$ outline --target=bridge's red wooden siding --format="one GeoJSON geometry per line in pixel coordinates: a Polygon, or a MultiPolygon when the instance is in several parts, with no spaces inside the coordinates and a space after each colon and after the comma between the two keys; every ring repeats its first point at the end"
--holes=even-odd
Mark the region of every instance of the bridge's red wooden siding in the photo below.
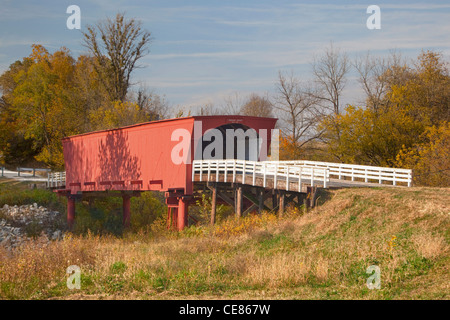
{"type": "MultiPolygon", "coordinates": [[[[258,131],[263,128],[268,130],[270,144],[270,130],[274,128],[277,119],[256,117],[236,116],[198,116],[157,121],[115,129],[89,133],[65,138],[63,144],[66,174],[66,189],[70,189],[71,194],[88,191],[123,190],[148,190],[167,191],[175,189],[184,189],[183,193],[188,195],[192,193],[191,164],[174,164],[171,159],[172,148],[180,142],[171,140],[172,131],[182,128],[190,132],[192,141],[194,137],[194,121],[202,121],[202,135],[206,130],[227,124],[236,123],[242,124],[258,131]]],[[[194,150],[191,150],[193,160],[194,150]]]]}

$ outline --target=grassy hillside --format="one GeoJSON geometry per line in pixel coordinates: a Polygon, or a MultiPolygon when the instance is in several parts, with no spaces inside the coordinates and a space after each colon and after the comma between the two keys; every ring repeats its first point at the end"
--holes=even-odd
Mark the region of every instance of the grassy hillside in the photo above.
{"type": "Polygon", "coordinates": [[[31,242],[15,253],[0,252],[0,297],[4,299],[20,298],[43,299],[55,298],[66,299],[98,298],[105,299],[176,299],[193,298],[216,299],[232,298],[239,299],[449,299],[450,189],[428,188],[374,188],[370,189],[348,189],[328,191],[328,201],[308,213],[292,208],[282,219],[270,214],[246,217],[238,221],[228,220],[214,227],[190,227],[180,234],[165,232],[128,233],[121,237],[88,235],[68,237],[64,240],[43,244],[38,241],[31,242]],[[74,264],[80,266],[82,271],[80,291],[66,289],[66,267],[74,264]],[[368,290],[366,268],[371,265],[378,265],[381,271],[381,289],[368,290]]]}

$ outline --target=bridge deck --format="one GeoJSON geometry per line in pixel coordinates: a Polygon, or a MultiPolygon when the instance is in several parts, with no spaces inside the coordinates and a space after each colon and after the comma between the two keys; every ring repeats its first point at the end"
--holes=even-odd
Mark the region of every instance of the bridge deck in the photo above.
{"type": "MultiPolygon", "coordinates": [[[[312,185],[317,187],[324,188],[324,182],[320,180],[314,180],[313,185],[310,180],[307,181],[301,180],[301,186],[299,186],[299,177],[291,177],[289,180],[289,189],[287,186],[287,180],[283,177],[278,177],[276,183],[276,188],[275,183],[274,176],[266,176],[266,184],[264,187],[264,178],[260,173],[256,177],[254,184],[253,181],[253,176],[249,175],[245,175],[245,182],[243,182],[242,175],[237,176],[234,183],[244,184],[259,187],[263,187],[267,189],[273,189],[306,193],[307,191],[307,187],[312,185]]],[[[394,187],[392,184],[382,184],[369,182],[338,179],[331,178],[328,182],[326,188],[340,188],[363,187],[394,187]]],[[[233,175],[228,173],[226,178],[224,174],[219,174],[217,178],[215,173],[211,173],[209,177],[203,177],[200,180],[200,174],[195,174],[194,177],[193,182],[210,182],[233,183],[233,175]]]]}
{"type": "MultiPolygon", "coordinates": [[[[289,180],[289,188],[287,185],[287,181],[282,178],[277,178],[276,182],[273,176],[266,176],[266,180],[264,184],[264,178],[261,174],[256,175],[254,182],[252,175],[246,175],[244,180],[242,174],[236,176],[233,181],[233,174],[219,174],[217,177],[215,173],[213,173],[208,176],[210,177],[205,176],[200,179],[200,174],[195,174],[193,182],[213,182],[230,183],[234,183],[250,185],[258,187],[263,187],[267,189],[274,189],[291,191],[302,192],[306,192],[307,186],[311,186],[311,182],[302,181],[299,187],[299,178],[293,178],[289,180]]],[[[323,187],[323,182],[318,181],[314,181],[315,186],[323,187]]]]}

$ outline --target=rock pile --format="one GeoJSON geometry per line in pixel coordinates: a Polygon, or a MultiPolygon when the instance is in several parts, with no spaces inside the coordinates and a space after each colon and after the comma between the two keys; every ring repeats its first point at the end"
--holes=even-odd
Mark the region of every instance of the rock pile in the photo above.
{"type": "Polygon", "coordinates": [[[39,206],[35,203],[32,205],[12,206],[4,205],[4,207],[0,209],[0,244],[8,249],[15,248],[25,241],[30,240],[33,236],[44,235],[50,240],[56,240],[63,237],[63,233],[61,230],[60,217],[60,213],[56,211],[51,211],[44,207],[39,206]]]}

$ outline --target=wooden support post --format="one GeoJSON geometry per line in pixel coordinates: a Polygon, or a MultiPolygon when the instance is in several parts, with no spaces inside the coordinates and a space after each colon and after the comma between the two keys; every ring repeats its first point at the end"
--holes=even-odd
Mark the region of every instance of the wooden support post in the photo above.
{"type": "Polygon", "coordinates": [[[243,198],[243,194],[242,185],[237,185],[236,190],[236,200],[235,198],[236,204],[235,208],[236,212],[236,217],[239,218],[242,216],[243,198]]]}
{"type": "Polygon", "coordinates": [[[313,187],[311,200],[312,202],[311,206],[313,209],[316,205],[317,195],[317,187],[313,187]]]}
{"type": "Polygon", "coordinates": [[[129,195],[124,195],[122,196],[123,202],[123,227],[127,228],[128,227],[130,226],[130,220],[131,216],[130,207],[130,202],[131,196],[129,195]]]}
{"type": "Polygon", "coordinates": [[[187,220],[188,206],[187,200],[183,197],[179,197],[178,207],[177,220],[177,229],[180,231],[184,229],[187,224],[187,220]]]}
{"type": "Polygon", "coordinates": [[[280,190],[279,193],[279,215],[280,217],[283,216],[284,211],[285,207],[285,192],[280,190]]]}
{"type": "Polygon", "coordinates": [[[258,195],[258,210],[259,214],[261,214],[264,208],[264,189],[260,188],[262,189],[258,189],[259,194],[258,195]]]}
{"type": "Polygon", "coordinates": [[[317,187],[313,186],[308,186],[307,191],[308,206],[309,208],[313,208],[315,206],[315,202],[316,198],[317,187]]]}
{"type": "Polygon", "coordinates": [[[272,190],[272,210],[274,210],[278,205],[277,196],[277,192],[276,190],[272,190]]]}
{"type": "Polygon", "coordinates": [[[169,228],[172,228],[172,230],[177,230],[177,226],[178,212],[178,208],[174,207],[171,207],[170,210],[171,219],[170,221],[169,228]]]}
{"type": "Polygon", "coordinates": [[[213,184],[212,187],[212,191],[211,208],[211,225],[214,225],[216,220],[216,211],[217,193],[217,184],[213,184]]]}
{"type": "Polygon", "coordinates": [[[172,207],[168,207],[167,216],[167,229],[170,230],[170,227],[171,229],[173,223],[172,214],[172,207]]]}
{"type": "Polygon", "coordinates": [[[72,230],[74,222],[75,216],[75,198],[70,195],[68,196],[67,209],[67,221],[69,229],[72,230]]]}
{"type": "Polygon", "coordinates": [[[172,208],[173,226],[173,230],[178,230],[178,216],[179,208],[174,208],[176,207],[172,208]]]}

